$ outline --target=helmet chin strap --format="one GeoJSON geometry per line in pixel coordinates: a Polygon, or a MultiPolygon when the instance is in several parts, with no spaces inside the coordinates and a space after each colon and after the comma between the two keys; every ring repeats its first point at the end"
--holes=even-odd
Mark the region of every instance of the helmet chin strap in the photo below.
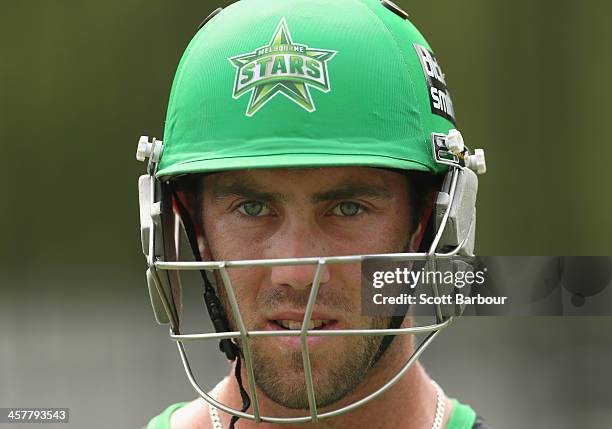
{"type": "MultiPolygon", "coordinates": [[[[229,332],[229,322],[227,316],[214,288],[204,270],[199,270],[204,283],[204,290],[203,297],[207,310],[216,332],[229,332]]],[[[235,361],[235,369],[234,373],[242,400],[242,407],[241,411],[244,412],[248,409],[251,403],[250,398],[243,384],[241,372],[241,353],[239,347],[229,339],[220,339],[219,349],[224,353],[228,360],[235,361]]],[[[185,230],[194,258],[199,262],[203,261],[200,252],[197,242],[197,239],[191,218],[187,210],[178,196],[174,188],[170,185],[174,201],[185,230]]],[[[229,429],[233,429],[236,423],[240,417],[233,415],[230,421],[229,429]]]]}

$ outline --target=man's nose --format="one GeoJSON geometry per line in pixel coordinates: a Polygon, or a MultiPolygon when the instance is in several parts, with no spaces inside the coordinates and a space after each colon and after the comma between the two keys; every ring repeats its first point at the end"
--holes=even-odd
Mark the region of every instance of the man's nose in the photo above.
{"type": "MultiPolygon", "coordinates": [[[[319,257],[326,256],[324,244],[316,239],[313,231],[297,226],[286,228],[283,232],[279,234],[270,256],[266,257],[277,258],[298,258],[319,257]]],[[[317,269],[317,264],[309,265],[297,265],[273,266],[271,270],[271,280],[273,284],[290,286],[296,289],[302,289],[307,287],[313,283],[317,269]]],[[[325,263],[321,268],[320,285],[328,282],[330,278],[329,267],[325,263]]]]}
{"type": "MultiPolygon", "coordinates": [[[[317,269],[317,265],[291,265],[289,266],[273,266],[271,274],[271,280],[273,284],[278,285],[290,286],[295,289],[304,289],[311,285],[314,281],[317,269]]],[[[329,268],[327,264],[324,264],[321,268],[320,286],[326,283],[330,280],[329,268]]]]}

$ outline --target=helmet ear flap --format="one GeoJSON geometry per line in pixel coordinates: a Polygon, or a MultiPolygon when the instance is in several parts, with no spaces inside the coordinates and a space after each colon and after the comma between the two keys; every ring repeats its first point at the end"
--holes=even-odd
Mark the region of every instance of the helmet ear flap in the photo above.
{"type": "Polygon", "coordinates": [[[154,263],[158,258],[162,258],[165,252],[166,258],[173,257],[176,261],[176,250],[174,246],[174,240],[168,238],[168,229],[172,229],[168,223],[173,223],[174,215],[163,202],[161,185],[152,174],[139,176],[139,195],[141,230],[142,249],[148,263],[147,280],[150,297],[155,317],[158,323],[163,324],[169,323],[173,329],[178,328],[178,312],[175,303],[175,296],[180,297],[180,284],[178,280],[178,274],[172,271],[156,270],[154,263]]]}
{"type": "MultiPolygon", "coordinates": [[[[436,231],[443,229],[436,251],[446,252],[455,251],[457,255],[469,258],[473,256],[475,235],[476,210],[475,206],[478,186],[477,176],[473,171],[467,168],[451,168],[445,178],[441,189],[437,196],[435,204],[435,213],[436,231]],[[457,175],[453,194],[453,173],[457,175]],[[448,216],[445,224],[442,223],[447,210],[448,216]]],[[[474,265],[468,260],[454,259],[438,260],[435,265],[438,272],[452,272],[454,276],[460,272],[466,273],[474,271],[474,265]]],[[[471,285],[466,282],[460,289],[454,284],[438,284],[438,291],[440,295],[448,295],[453,296],[459,293],[466,295],[470,295],[471,285]]],[[[441,304],[440,309],[444,318],[461,315],[466,306],[454,304],[454,299],[452,304],[441,304]]]]}
{"type": "Polygon", "coordinates": [[[478,180],[476,175],[472,170],[465,168],[450,169],[446,176],[441,190],[438,194],[435,204],[436,230],[444,229],[438,246],[440,250],[459,247],[459,256],[473,256],[474,246],[476,214],[476,200],[478,185],[478,180]],[[451,202],[452,173],[454,169],[457,173],[457,178],[454,196],[451,202]],[[443,217],[448,209],[449,213],[446,224],[442,225],[443,217]]]}

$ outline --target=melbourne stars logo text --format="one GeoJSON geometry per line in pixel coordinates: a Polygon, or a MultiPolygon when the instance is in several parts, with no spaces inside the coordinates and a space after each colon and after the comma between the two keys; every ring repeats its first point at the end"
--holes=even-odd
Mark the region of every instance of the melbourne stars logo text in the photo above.
{"type": "Polygon", "coordinates": [[[311,48],[305,45],[293,43],[285,18],[283,17],[277,27],[269,43],[249,53],[229,58],[236,71],[233,93],[233,98],[238,99],[246,93],[252,92],[246,113],[249,117],[253,115],[269,101],[277,95],[282,94],[309,112],[316,111],[310,92],[310,86],[327,93],[330,89],[329,79],[327,69],[327,62],[333,58],[337,51],[311,48]]]}

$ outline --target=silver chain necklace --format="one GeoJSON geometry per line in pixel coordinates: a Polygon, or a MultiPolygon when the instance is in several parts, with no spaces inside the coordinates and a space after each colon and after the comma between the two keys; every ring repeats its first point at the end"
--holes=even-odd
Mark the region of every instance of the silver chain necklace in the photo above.
{"type": "MultiPolygon", "coordinates": [[[[437,401],[436,410],[433,423],[431,429],[441,429],[444,417],[445,411],[445,406],[444,393],[440,386],[436,382],[432,380],[432,382],[436,390],[437,401]]],[[[212,405],[209,405],[211,422],[212,422],[213,429],[223,429],[220,419],[218,409],[212,405]]]]}
{"type": "Polygon", "coordinates": [[[441,429],[444,417],[445,412],[445,408],[446,402],[444,398],[444,393],[442,389],[436,382],[432,380],[432,382],[436,390],[437,401],[435,417],[432,425],[432,429],[441,429]]]}

